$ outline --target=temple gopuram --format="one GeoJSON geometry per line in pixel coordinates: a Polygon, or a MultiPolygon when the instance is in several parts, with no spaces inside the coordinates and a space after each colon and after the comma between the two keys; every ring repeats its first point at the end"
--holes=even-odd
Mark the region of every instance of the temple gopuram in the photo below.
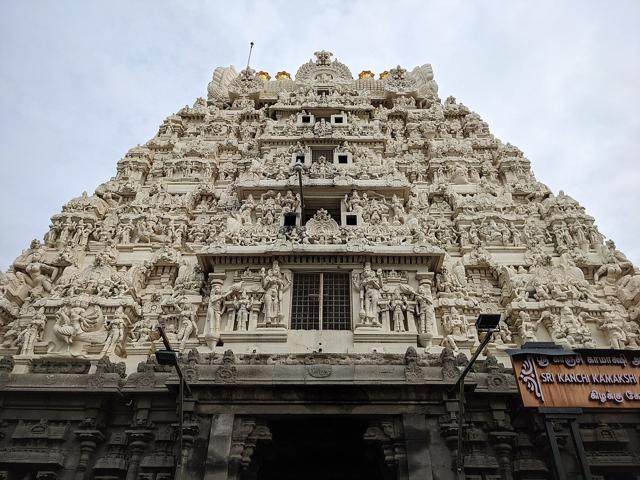
{"type": "MultiPolygon", "coordinates": [[[[168,117],[151,140],[126,152],[111,179],[63,205],[42,240],[34,240],[0,278],[0,479],[5,480],[355,480],[528,480],[557,478],[551,458],[561,459],[567,479],[640,479],[640,394],[635,401],[640,363],[640,273],[611,240],[605,240],[584,208],[565,192],[553,193],[534,177],[530,162],[518,148],[493,136],[481,116],[452,97],[441,100],[431,65],[354,74],[328,51],[319,51],[294,74],[217,67],[205,96],[168,117]],[[625,358],[626,376],[590,377],[594,408],[576,411],[575,422],[565,423],[523,405],[518,384],[533,391],[540,386],[514,370],[511,354],[526,345],[553,347],[564,352],[607,351],[610,359],[625,358]],[[607,408],[607,387],[628,382],[634,408],[607,408]],[[457,380],[486,337],[485,345],[464,382],[465,408],[461,411],[457,380]],[[476,319],[483,314],[500,314],[500,322],[491,334],[477,330],[476,319]],[[168,347],[177,365],[157,360],[168,347]]],[[[541,376],[537,383],[580,383],[584,376],[541,376]]]]}

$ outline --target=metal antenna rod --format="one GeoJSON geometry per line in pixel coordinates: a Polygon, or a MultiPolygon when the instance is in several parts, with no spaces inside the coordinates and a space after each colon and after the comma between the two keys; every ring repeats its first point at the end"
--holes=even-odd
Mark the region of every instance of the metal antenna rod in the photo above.
{"type": "Polygon", "coordinates": [[[250,49],[247,62],[247,70],[249,67],[252,51],[252,49],[254,45],[254,42],[251,42],[250,45],[250,49]]]}

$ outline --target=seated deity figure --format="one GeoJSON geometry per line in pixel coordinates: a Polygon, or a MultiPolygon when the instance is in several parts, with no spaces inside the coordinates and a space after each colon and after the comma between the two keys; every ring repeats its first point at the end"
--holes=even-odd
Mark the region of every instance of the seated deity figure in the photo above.
{"type": "Polygon", "coordinates": [[[324,155],[321,155],[318,160],[311,165],[310,172],[313,177],[322,178],[327,178],[331,176],[334,172],[335,168],[331,163],[329,163],[324,155]]]}
{"type": "Polygon", "coordinates": [[[29,256],[25,265],[18,261],[13,265],[16,270],[23,270],[27,274],[19,276],[31,287],[30,294],[33,297],[38,298],[51,293],[53,288],[52,281],[58,272],[58,268],[50,266],[44,262],[44,249],[37,245],[33,244],[34,250],[29,256]]]}
{"type": "Polygon", "coordinates": [[[452,335],[456,338],[467,338],[469,333],[466,320],[464,315],[460,315],[458,311],[455,307],[452,307],[449,314],[444,316],[444,326],[446,334],[452,335]]]}
{"type": "Polygon", "coordinates": [[[130,332],[131,336],[135,343],[142,343],[151,341],[151,336],[153,331],[152,324],[151,320],[147,318],[143,318],[134,324],[130,332]]]}
{"type": "Polygon", "coordinates": [[[518,333],[520,337],[523,344],[529,342],[535,342],[537,339],[537,331],[540,321],[532,321],[530,315],[525,311],[520,311],[517,318],[516,323],[518,329],[518,333]]]}
{"type": "Polygon", "coordinates": [[[613,285],[617,280],[625,275],[633,272],[633,265],[622,252],[616,249],[615,243],[611,240],[607,240],[604,247],[601,247],[601,252],[604,262],[602,266],[595,272],[594,279],[595,283],[602,282],[613,285]]]}
{"type": "Polygon", "coordinates": [[[627,336],[625,331],[622,327],[616,320],[614,316],[611,312],[605,312],[603,318],[599,323],[599,327],[607,336],[609,340],[611,348],[618,349],[624,349],[627,341],[627,336]]]}

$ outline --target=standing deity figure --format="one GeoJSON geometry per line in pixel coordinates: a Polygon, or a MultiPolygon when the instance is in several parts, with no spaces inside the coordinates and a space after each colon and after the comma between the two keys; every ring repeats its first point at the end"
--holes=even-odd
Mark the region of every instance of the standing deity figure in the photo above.
{"type": "Polygon", "coordinates": [[[109,332],[102,350],[101,354],[106,355],[115,353],[117,348],[123,341],[125,333],[125,327],[128,322],[128,318],[124,312],[124,308],[119,305],[114,315],[113,319],[105,321],[104,325],[107,331],[109,332]]]}
{"type": "Polygon", "coordinates": [[[43,333],[46,321],[46,317],[44,313],[44,307],[41,307],[35,314],[32,320],[25,330],[17,336],[22,344],[20,354],[25,355],[29,355],[34,353],[34,348],[35,342],[41,340],[42,333],[43,333]]]}
{"type": "Polygon", "coordinates": [[[196,317],[195,313],[190,305],[182,304],[178,307],[180,308],[179,321],[179,328],[177,332],[177,337],[180,342],[179,352],[185,351],[186,343],[191,336],[198,334],[198,327],[196,321],[196,317]]]}
{"type": "Polygon", "coordinates": [[[420,333],[432,333],[435,322],[435,312],[433,304],[433,299],[430,284],[423,283],[418,288],[416,298],[417,302],[419,323],[418,327],[420,333]]]}
{"type": "Polygon", "coordinates": [[[210,294],[205,324],[205,334],[209,334],[220,331],[221,325],[221,319],[225,309],[224,300],[226,295],[222,293],[222,286],[216,283],[212,288],[210,294]]]}
{"type": "Polygon", "coordinates": [[[226,310],[225,300],[233,293],[238,292],[242,289],[243,282],[239,282],[231,286],[228,290],[223,292],[222,285],[216,283],[212,285],[208,303],[208,307],[206,315],[204,331],[205,335],[213,339],[222,329],[222,317],[226,310]]]}
{"type": "Polygon", "coordinates": [[[408,307],[408,304],[405,296],[401,295],[399,291],[395,291],[392,296],[390,303],[390,309],[392,313],[393,327],[393,331],[398,332],[406,332],[405,321],[405,313],[408,307]]]}
{"type": "Polygon", "coordinates": [[[264,298],[264,317],[266,325],[279,324],[282,320],[282,306],[283,292],[287,284],[285,277],[280,271],[278,262],[274,261],[271,269],[265,273],[264,267],[261,271],[262,285],[265,291],[264,298]]]}
{"type": "Polygon", "coordinates": [[[361,275],[359,281],[356,285],[360,291],[360,317],[365,325],[380,326],[379,315],[379,308],[380,292],[382,288],[382,280],[380,275],[373,271],[369,262],[367,262],[361,275]]]}
{"type": "Polygon", "coordinates": [[[236,312],[236,330],[241,331],[248,331],[248,324],[251,305],[251,301],[246,290],[243,290],[239,298],[234,301],[234,305],[236,312]]]}

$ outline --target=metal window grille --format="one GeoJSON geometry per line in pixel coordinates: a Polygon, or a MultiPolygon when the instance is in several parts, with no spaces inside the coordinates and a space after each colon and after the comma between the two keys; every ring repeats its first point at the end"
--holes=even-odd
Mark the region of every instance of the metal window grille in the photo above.
{"type": "Polygon", "coordinates": [[[350,285],[348,273],[328,272],[322,274],[323,295],[322,312],[322,328],[329,330],[351,330],[350,307],[350,285]]]}
{"type": "Polygon", "coordinates": [[[291,324],[291,329],[314,330],[351,330],[350,287],[349,274],[337,272],[324,272],[322,273],[294,273],[291,324]]]}
{"type": "Polygon", "coordinates": [[[320,277],[318,273],[294,273],[293,285],[291,329],[316,330],[320,328],[319,316],[320,312],[320,277]]]}
{"type": "Polygon", "coordinates": [[[319,162],[319,157],[324,156],[327,162],[332,163],[333,163],[333,149],[312,149],[312,162],[319,162]]]}

